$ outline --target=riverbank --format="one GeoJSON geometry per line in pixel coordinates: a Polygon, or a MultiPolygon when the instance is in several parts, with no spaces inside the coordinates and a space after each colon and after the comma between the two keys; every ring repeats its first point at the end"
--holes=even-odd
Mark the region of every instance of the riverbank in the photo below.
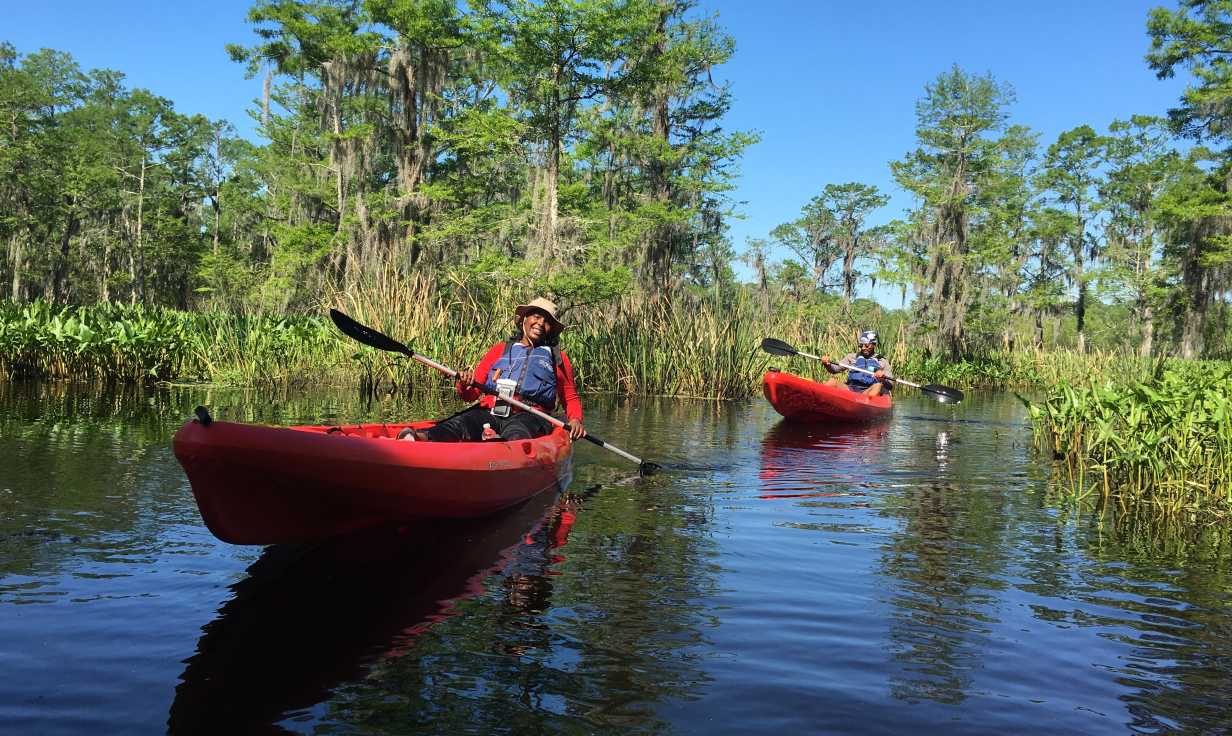
{"type": "MultiPolygon", "coordinates": [[[[518,298],[508,293],[482,300],[439,297],[422,284],[400,296],[334,295],[314,315],[280,316],[187,311],[108,304],[77,307],[0,303],[0,374],[9,378],[80,379],[115,383],[202,382],[233,386],[308,385],[358,385],[396,391],[439,385],[442,378],[409,361],[365,348],[340,334],[325,315],[332,305],[448,366],[472,365],[488,345],[507,338],[513,329],[508,315],[518,298]]],[[[1119,354],[1024,350],[993,352],[955,362],[926,354],[911,343],[903,314],[863,303],[859,309],[820,309],[768,312],[752,298],[737,298],[717,310],[703,299],[655,305],[626,299],[601,308],[579,308],[569,312],[562,345],[573,361],[582,391],[729,399],[759,394],[761,375],[770,365],[814,378],[823,373],[815,360],[775,358],[757,349],[762,338],[775,335],[811,352],[841,355],[851,351],[854,334],[871,327],[883,334],[882,350],[900,375],[913,381],[951,383],[965,388],[1049,386],[1071,376],[1146,375],[1150,364],[1119,354]]]]}

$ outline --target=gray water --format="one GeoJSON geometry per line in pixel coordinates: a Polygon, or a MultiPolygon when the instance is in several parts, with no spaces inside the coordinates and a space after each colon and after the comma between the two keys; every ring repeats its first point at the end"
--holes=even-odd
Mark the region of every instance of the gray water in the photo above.
{"type": "Polygon", "coordinates": [[[205,530],[169,442],[196,403],[208,404],[218,418],[293,424],[432,416],[457,408],[442,397],[364,400],[346,391],[287,394],[187,388],[122,392],[41,384],[0,386],[0,732],[27,733],[890,733],[1224,733],[1231,729],[1232,617],[1226,532],[1072,507],[1053,488],[1050,465],[1032,454],[1020,404],[1010,396],[975,394],[959,406],[942,406],[903,392],[888,423],[857,429],[785,426],[764,402],[632,401],[586,396],[587,426],[610,442],[668,466],[661,475],[639,479],[624,460],[584,442],[579,448],[571,487],[489,520],[379,530],[313,546],[237,547],[217,541],[205,530]]]}

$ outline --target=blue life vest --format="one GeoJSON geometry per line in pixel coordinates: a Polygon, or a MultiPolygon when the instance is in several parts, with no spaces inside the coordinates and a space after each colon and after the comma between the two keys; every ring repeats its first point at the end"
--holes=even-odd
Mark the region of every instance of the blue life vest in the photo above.
{"type": "Polygon", "coordinates": [[[515,393],[527,401],[545,407],[550,411],[555,409],[557,398],[556,361],[556,351],[545,345],[536,346],[530,349],[518,342],[510,341],[501,356],[493,365],[485,379],[485,385],[494,393],[497,388],[494,378],[497,369],[500,369],[500,378],[515,380],[519,383],[515,393]]]}
{"type": "MultiPolygon", "coordinates": [[[[879,381],[875,376],[859,371],[848,371],[847,384],[863,388],[867,388],[879,381]]],[[[880,361],[875,357],[867,358],[861,355],[857,355],[854,361],[850,362],[852,366],[870,371],[876,371],[882,368],[880,361]]]]}

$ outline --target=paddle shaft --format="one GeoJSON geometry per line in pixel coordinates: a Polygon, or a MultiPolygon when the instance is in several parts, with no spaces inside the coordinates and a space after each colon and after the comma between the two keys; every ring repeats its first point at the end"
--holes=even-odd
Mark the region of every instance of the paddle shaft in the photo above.
{"type": "MultiPolygon", "coordinates": [[[[501,399],[511,405],[535,415],[557,426],[569,430],[569,425],[565,422],[515,398],[510,397],[501,399]]],[[[425,365],[441,372],[457,380],[458,372],[431,359],[413,352],[408,349],[405,353],[413,359],[425,365]]],[[[607,443],[599,438],[589,434],[584,435],[584,439],[635,462],[639,465],[643,465],[644,461],[630,453],[607,443]]],[[[479,384],[471,383],[483,392],[495,395],[492,391],[479,384]]]]}
{"type": "MultiPolygon", "coordinates": [[[[874,376],[876,372],[865,369],[849,365],[844,363],[836,362],[834,364],[844,368],[850,370],[866,373],[874,376]]],[[[921,385],[899,378],[891,377],[886,380],[899,383],[919,389],[923,389],[921,385]]],[[[810,354],[796,350],[797,354],[806,357],[814,359],[821,360],[820,356],[810,354]]]]}

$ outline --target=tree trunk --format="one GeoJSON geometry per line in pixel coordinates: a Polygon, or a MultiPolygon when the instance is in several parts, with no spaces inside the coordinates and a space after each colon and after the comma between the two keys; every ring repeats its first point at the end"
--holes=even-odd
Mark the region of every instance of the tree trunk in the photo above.
{"type": "MultiPolygon", "coordinates": [[[[670,288],[673,233],[673,227],[667,223],[661,223],[651,231],[645,257],[644,269],[646,283],[655,297],[666,296],[670,288]]],[[[651,125],[653,138],[661,150],[670,148],[671,123],[668,91],[661,85],[653,94],[650,107],[652,111],[651,125]]],[[[649,163],[650,194],[654,200],[666,209],[670,203],[672,194],[667,165],[660,154],[654,153],[649,163]]],[[[667,52],[667,36],[666,27],[670,10],[670,3],[660,3],[655,32],[655,41],[648,52],[648,59],[652,65],[658,62],[667,52]]]]}
{"type": "Polygon", "coordinates": [[[1077,351],[1080,353],[1085,353],[1086,346],[1085,335],[1085,315],[1088,289],[1082,274],[1082,267],[1080,263],[1079,268],[1079,283],[1077,300],[1075,308],[1077,339],[1077,351]]]}
{"type": "Polygon", "coordinates": [[[419,190],[425,168],[433,157],[433,146],[424,131],[435,119],[438,96],[446,80],[449,60],[448,53],[419,47],[417,58],[412,47],[402,46],[392,53],[388,64],[391,97],[394,103],[393,134],[398,175],[398,205],[406,231],[390,235],[390,247],[399,240],[410,243],[408,258],[412,265],[420,258],[421,247],[414,235],[424,218],[425,201],[419,190]]]}
{"type": "Polygon", "coordinates": [[[268,131],[270,112],[270,103],[272,82],[274,70],[271,66],[267,71],[263,84],[262,107],[262,127],[268,131]]]}
{"type": "Polygon", "coordinates": [[[1154,325],[1154,314],[1153,307],[1148,303],[1143,305],[1139,316],[1141,327],[1141,341],[1138,353],[1141,358],[1149,358],[1153,351],[1154,325]]]}
{"type": "Polygon", "coordinates": [[[345,154],[342,150],[340,113],[336,102],[331,102],[331,127],[335,137],[331,146],[334,171],[334,185],[337,209],[336,233],[347,240],[346,259],[343,265],[344,275],[344,283],[349,287],[358,258],[355,238],[343,235],[347,204],[344,174],[345,154]]]}
{"type": "Polygon", "coordinates": [[[1078,286],[1077,299],[1075,306],[1076,328],[1076,349],[1081,354],[1085,354],[1086,349],[1085,328],[1085,316],[1088,292],[1085,274],[1084,250],[1085,242],[1085,222],[1081,200],[1076,205],[1076,215],[1078,219],[1078,227],[1076,235],[1076,240],[1072,242],[1071,247],[1075,262],[1075,280],[1078,286]]]}
{"type": "Polygon", "coordinates": [[[110,295],[108,276],[111,270],[111,241],[108,233],[104,233],[104,247],[99,269],[100,279],[99,292],[101,301],[108,304],[111,300],[110,295]]]}
{"type": "Polygon", "coordinates": [[[561,145],[558,135],[554,132],[548,148],[542,190],[541,188],[542,208],[538,237],[538,261],[542,270],[546,271],[550,270],[557,256],[558,196],[558,187],[561,145]]]}
{"type": "Polygon", "coordinates": [[[1205,313],[1188,305],[1184,311],[1183,320],[1181,346],[1181,357],[1185,359],[1195,359],[1201,355],[1203,347],[1203,333],[1205,324],[1205,313]]]}
{"type": "Polygon", "coordinates": [[[143,233],[144,188],[147,163],[144,152],[140,170],[138,191],[137,216],[135,230],[135,253],[130,254],[130,271],[133,279],[131,297],[130,302],[135,305],[139,301],[144,302],[144,266],[143,233]]]}
{"type": "Polygon", "coordinates": [[[854,289],[856,280],[854,269],[854,262],[856,258],[857,248],[857,243],[853,237],[848,242],[845,248],[843,267],[844,297],[845,302],[849,304],[854,300],[854,289]]]}
{"type": "Polygon", "coordinates": [[[1139,320],[1141,332],[1141,340],[1138,353],[1141,358],[1148,358],[1152,355],[1155,328],[1154,321],[1154,307],[1150,300],[1147,287],[1142,287],[1143,271],[1149,268],[1152,257],[1149,252],[1141,252],[1141,244],[1154,242],[1154,225],[1152,220],[1148,218],[1143,231],[1143,235],[1138,242],[1140,250],[1136,265],[1139,287],[1139,320]]]}
{"type": "Polygon", "coordinates": [[[70,259],[70,252],[71,240],[78,232],[80,228],[80,222],[75,214],[70,213],[61,239],[59,256],[53,271],[49,290],[53,300],[60,301],[67,301],[67,289],[64,285],[65,277],[70,259]]]}
{"type": "Polygon", "coordinates": [[[932,258],[923,278],[931,291],[931,318],[936,320],[937,329],[932,344],[944,349],[950,359],[957,359],[965,350],[964,321],[970,297],[968,286],[969,277],[966,256],[967,217],[963,205],[967,188],[964,178],[965,165],[960,161],[952,180],[946,203],[937,207],[931,240],[932,258]]]}
{"type": "Polygon", "coordinates": [[[137,279],[137,271],[138,273],[135,251],[130,250],[128,255],[130,282],[130,292],[129,299],[130,305],[135,305],[137,292],[135,286],[137,279]]]}
{"type": "Polygon", "coordinates": [[[214,215],[214,226],[212,236],[212,254],[216,258],[219,252],[221,220],[221,190],[217,189],[213,197],[211,197],[211,203],[214,215]]]}
{"type": "Polygon", "coordinates": [[[19,234],[15,233],[11,238],[10,245],[12,270],[11,293],[11,299],[15,302],[21,302],[22,273],[24,265],[23,260],[24,256],[23,252],[22,243],[19,234]]]}
{"type": "Polygon", "coordinates": [[[1201,228],[1191,236],[1189,245],[1182,258],[1182,271],[1183,297],[1181,333],[1181,356],[1186,359],[1194,359],[1201,355],[1203,348],[1203,335],[1206,322],[1206,312],[1210,299],[1209,271],[1200,264],[1204,241],[1207,236],[1206,228],[1201,228]]]}

